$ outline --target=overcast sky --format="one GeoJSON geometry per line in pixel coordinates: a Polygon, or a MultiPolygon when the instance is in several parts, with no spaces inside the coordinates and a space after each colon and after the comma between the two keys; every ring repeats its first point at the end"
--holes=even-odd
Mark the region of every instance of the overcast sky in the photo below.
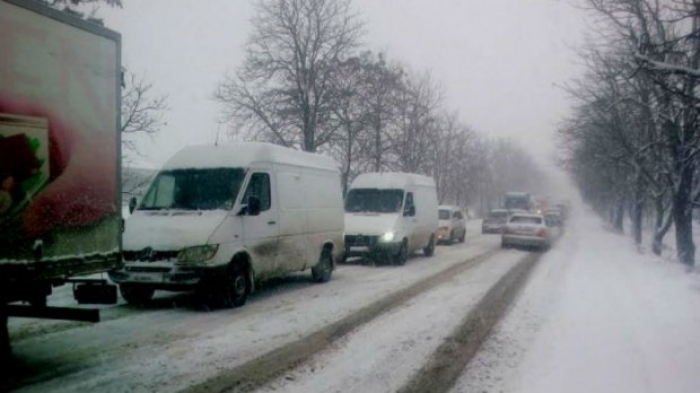
{"type": "MultiPolygon", "coordinates": [[[[391,58],[400,61],[416,71],[430,70],[446,91],[446,108],[459,112],[462,120],[481,133],[492,137],[511,137],[545,163],[554,150],[553,133],[558,121],[568,113],[570,103],[558,86],[580,73],[573,49],[582,42],[585,26],[583,12],[570,4],[575,0],[353,0],[367,24],[365,41],[369,49],[386,51],[391,58]]],[[[157,91],[169,95],[168,124],[153,143],[146,141],[141,149],[151,164],[158,166],[184,145],[213,143],[219,130],[217,119],[220,104],[211,99],[213,90],[226,71],[234,69],[243,62],[243,47],[250,32],[251,0],[124,0],[124,9],[101,9],[99,13],[108,27],[121,32],[123,41],[122,63],[131,71],[145,73],[157,91]]]]}

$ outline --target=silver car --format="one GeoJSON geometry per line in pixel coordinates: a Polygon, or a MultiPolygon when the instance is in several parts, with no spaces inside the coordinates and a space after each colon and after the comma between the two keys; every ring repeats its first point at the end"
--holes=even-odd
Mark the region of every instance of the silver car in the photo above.
{"type": "Polygon", "coordinates": [[[544,216],[538,214],[524,213],[519,213],[511,216],[502,233],[502,248],[521,247],[531,247],[546,250],[551,246],[552,236],[551,228],[548,227],[544,216]]]}

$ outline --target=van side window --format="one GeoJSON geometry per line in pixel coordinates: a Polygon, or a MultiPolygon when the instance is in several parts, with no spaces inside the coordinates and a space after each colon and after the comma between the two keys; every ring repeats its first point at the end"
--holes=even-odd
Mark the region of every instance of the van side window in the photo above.
{"type": "Polygon", "coordinates": [[[462,219],[463,217],[462,213],[459,211],[457,211],[456,213],[455,211],[454,218],[458,219],[462,219]]]}
{"type": "Polygon", "coordinates": [[[251,178],[243,198],[244,204],[250,196],[255,196],[259,198],[261,202],[261,211],[269,210],[271,206],[271,190],[269,173],[254,173],[251,178]]]}
{"type": "Polygon", "coordinates": [[[409,191],[406,195],[406,199],[404,207],[404,213],[410,212],[411,208],[413,208],[414,209],[413,214],[406,214],[410,216],[415,216],[415,207],[413,197],[413,193],[409,191]]]}

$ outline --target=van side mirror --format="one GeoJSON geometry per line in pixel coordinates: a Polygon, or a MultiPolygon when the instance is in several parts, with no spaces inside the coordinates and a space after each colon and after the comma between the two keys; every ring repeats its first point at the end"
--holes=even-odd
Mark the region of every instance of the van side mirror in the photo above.
{"type": "Polygon", "coordinates": [[[129,201],[129,212],[130,214],[133,213],[133,212],[137,206],[137,198],[133,196],[132,196],[129,201]]]}
{"type": "Polygon", "coordinates": [[[405,209],[404,212],[404,216],[415,216],[415,207],[416,206],[412,205],[411,206],[405,209]]]}
{"type": "Polygon", "coordinates": [[[252,216],[256,216],[260,214],[261,210],[261,202],[260,198],[254,196],[250,196],[248,200],[246,211],[248,215],[252,216]]]}

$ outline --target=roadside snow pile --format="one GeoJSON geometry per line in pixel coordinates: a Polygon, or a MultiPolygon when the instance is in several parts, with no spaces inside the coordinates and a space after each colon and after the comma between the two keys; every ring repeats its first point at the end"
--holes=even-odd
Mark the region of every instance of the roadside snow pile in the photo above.
{"type": "Polygon", "coordinates": [[[460,392],[504,391],[509,392],[699,392],[700,387],[700,277],[695,274],[687,274],[683,265],[635,252],[626,238],[604,231],[598,219],[590,211],[575,216],[565,237],[555,250],[543,259],[521,297],[484,346],[482,352],[474,359],[454,390],[460,392]]]}

